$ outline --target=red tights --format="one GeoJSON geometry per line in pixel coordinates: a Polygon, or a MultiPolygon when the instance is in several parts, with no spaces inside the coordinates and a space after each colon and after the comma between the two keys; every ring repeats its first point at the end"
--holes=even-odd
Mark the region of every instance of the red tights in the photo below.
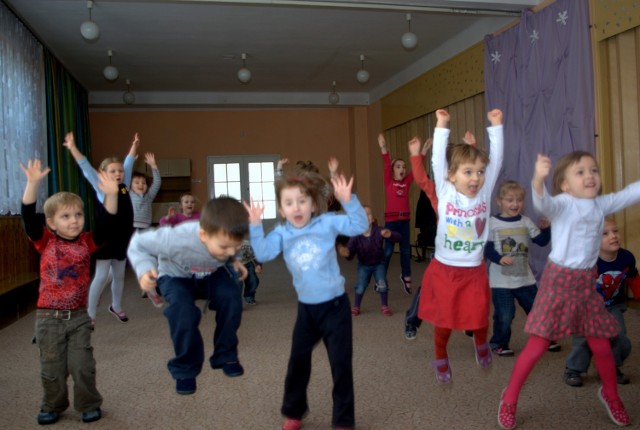
{"type": "MultiPolygon", "coordinates": [[[[447,346],[452,330],[452,329],[435,326],[434,329],[435,351],[435,356],[436,360],[442,359],[448,357],[447,350],[447,346]]],[[[474,337],[474,343],[477,345],[482,345],[487,343],[488,326],[473,331],[474,337]]]]}
{"type": "MultiPolygon", "coordinates": [[[[508,386],[504,392],[503,401],[509,404],[516,404],[522,387],[535,365],[547,350],[551,341],[535,335],[530,336],[524,348],[518,357],[512,372],[508,386]]],[[[600,376],[603,386],[603,390],[606,396],[611,399],[619,400],[617,388],[615,364],[611,348],[609,339],[604,338],[586,337],[588,345],[592,352],[595,366],[600,376]]]]}

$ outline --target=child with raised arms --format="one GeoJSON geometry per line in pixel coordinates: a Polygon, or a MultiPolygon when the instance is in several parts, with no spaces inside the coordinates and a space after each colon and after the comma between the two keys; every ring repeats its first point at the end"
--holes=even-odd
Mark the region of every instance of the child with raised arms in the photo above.
{"type": "Polygon", "coordinates": [[[250,206],[245,203],[250,219],[250,239],[257,259],[262,262],[270,261],[282,253],[287,266],[293,277],[293,283],[298,296],[298,313],[293,331],[292,344],[285,384],[283,405],[281,411],[285,418],[282,430],[299,430],[302,426],[302,419],[308,410],[307,389],[311,373],[312,353],[316,344],[322,340],[327,349],[333,380],[333,405],[332,424],[337,429],[352,429],[355,425],[352,355],[352,321],[349,300],[344,287],[345,280],[338,266],[335,240],[338,235],[354,236],[362,233],[369,227],[366,214],[356,196],[351,194],[353,179],[347,181],[342,174],[331,178],[336,198],[347,214],[327,213],[327,200],[323,193],[327,182],[316,172],[299,170],[276,179],[276,195],[281,216],[286,220],[285,224],[278,225],[265,237],[261,221],[264,208],[254,203],[250,206]]]}
{"type": "Polygon", "coordinates": [[[420,319],[431,322],[434,326],[435,358],[432,364],[439,383],[448,383],[453,378],[446,346],[453,330],[469,330],[473,332],[476,361],[481,368],[488,368],[492,361],[491,352],[487,341],[490,294],[483,252],[488,235],[488,223],[491,194],[501,168],[503,156],[503,141],[502,112],[497,109],[488,112],[487,117],[491,125],[487,130],[490,141],[490,155],[469,143],[448,144],[450,115],[445,109],[436,110],[437,122],[433,138],[432,166],[438,203],[438,224],[435,245],[435,255],[424,274],[418,315],[420,319]]]}
{"type": "Polygon", "coordinates": [[[532,195],[534,208],[551,222],[551,236],[552,248],[542,275],[533,307],[527,318],[525,330],[529,335],[526,345],[516,361],[507,387],[503,392],[499,403],[498,422],[502,428],[511,429],[516,428],[516,408],[521,389],[536,364],[546,351],[552,339],[559,339],[569,335],[584,336],[593,354],[594,362],[602,382],[597,394],[612,421],[618,425],[629,425],[631,421],[618,393],[616,378],[616,369],[609,339],[618,336],[620,327],[614,316],[606,310],[603,299],[594,286],[597,275],[596,264],[599,252],[605,216],[623,209],[640,201],[640,182],[633,183],[617,193],[600,195],[601,181],[598,165],[592,154],[584,151],[575,151],[562,157],[556,164],[553,174],[553,195],[546,190],[545,181],[551,171],[551,158],[538,154],[532,181],[532,195]]]}

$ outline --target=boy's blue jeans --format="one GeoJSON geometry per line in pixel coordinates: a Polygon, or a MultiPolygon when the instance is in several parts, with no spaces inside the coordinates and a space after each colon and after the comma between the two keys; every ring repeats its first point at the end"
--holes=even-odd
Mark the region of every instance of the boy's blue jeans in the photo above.
{"type": "Polygon", "coordinates": [[[533,305],[537,291],[536,284],[513,289],[503,288],[491,288],[492,299],[494,307],[493,324],[493,335],[489,343],[492,348],[509,346],[511,335],[511,325],[516,313],[515,303],[516,299],[527,315],[529,313],[533,305]]]}
{"type": "Polygon", "coordinates": [[[242,313],[241,286],[237,273],[229,266],[219,267],[214,273],[202,278],[184,278],[164,276],[158,279],[158,288],[168,304],[164,311],[169,324],[170,332],[176,356],[168,361],[168,368],[174,379],[194,378],[201,372],[204,360],[204,346],[199,326],[203,311],[196,304],[196,299],[204,299],[208,301],[208,308],[215,311],[216,326],[213,338],[214,351],[210,359],[211,367],[222,367],[225,363],[238,361],[238,342],[237,331],[240,326],[242,313]]]}
{"type": "MultiPolygon", "coordinates": [[[[626,306],[622,304],[615,304],[606,308],[615,318],[618,322],[621,328],[620,334],[616,337],[611,339],[610,341],[616,367],[620,367],[631,353],[631,343],[628,337],[623,315],[626,310],[626,306]]],[[[592,356],[592,352],[589,348],[585,337],[579,336],[573,336],[572,341],[572,349],[566,360],[566,368],[577,373],[583,373],[587,372],[592,356]]]]}
{"type": "Polygon", "coordinates": [[[388,291],[388,282],[386,278],[386,270],[384,262],[372,265],[358,264],[357,271],[358,269],[358,279],[355,288],[356,294],[363,295],[369,284],[372,274],[377,287],[378,285],[377,291],[381,293],[388,291]]]}

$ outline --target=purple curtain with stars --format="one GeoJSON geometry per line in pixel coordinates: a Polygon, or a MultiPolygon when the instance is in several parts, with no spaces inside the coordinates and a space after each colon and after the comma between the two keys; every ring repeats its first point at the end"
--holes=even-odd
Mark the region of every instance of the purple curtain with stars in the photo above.
{"type": "MultiPolygon", "coordinates": [[[[594,88],[587,0],[559,0],[536,13],[525,11],[519,24],[496,36],[486,36],[485,41],[485,97],[487,109],[500,108],[503,112],[505,151],[503,167],[498,183],[508,179],[520,181],[527,192],[525,214],[534,220],[538,221],[538,215],[534,213],[531,201],[531,180],[537,153],[547,154],[554,162],[563,155],[574,150],[585,150],[595,154],[594,88]]],[[[532,245],[529,251],[532,268],[537,275],[541,273],[549,250],[532,245]]],[[[550,190],[550,180],[547,185],[550,190]]]]}

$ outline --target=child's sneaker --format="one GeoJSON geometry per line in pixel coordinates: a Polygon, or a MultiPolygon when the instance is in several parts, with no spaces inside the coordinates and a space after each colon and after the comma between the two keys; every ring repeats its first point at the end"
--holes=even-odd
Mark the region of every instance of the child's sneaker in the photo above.
{"type": "Polygon", "coordinates": [[[353,316],[357,316],[360,315],[360,308],[355,306],[351,308],[351,313],[353,316]]]}
{"type": "Polygon", "coordinates": [[[516,426],[516,412],[517,404],[508,404],[503,402],[504,392],[505,390],[502,391],[499,407],[498,418],[498,423],[501,428],[508,430],[514,429],[516,426]]]}
{"type": "Polygon", "coordinates": [[[159,308],[163,307],[164,303],[164,301],[160,295],[159,295],[155,289],[148,291],[147,297],[151,300],[151,301],[153,305],[157,308],[159,308]]]}
{"type": "Polygon", "coordinates": [[[514,356],[514,352],[507,346],[505,347],[500,346],[492,348],[492,352],[499,356],[507,357],[511,357],[514,356]]]}
{"type": "Polygon", "coordinates": [[[630,418],[621,400],[613,400],[608,398],[603,391],[602,385],[598,390],[598,396],[601,401],[606,408],[609,416],[612,421],[616,424],[620,426],[626,426],[631,424],[630,418]]]}
{"type": "Polygon", "coordinates": [[[125,323],[129,320],[127,316],[124,311],[118,312],[116,312],[111,305],[108,309],[110,311],[109,312],[113,314],[121,323],[125,323]]]}
{"type": "Polygon", "coordinates": [[[385,305],[381,307],[381,313],[385,316],[392,316],[392,312],[389,307],[385,305]]]}
{"type": "Polygon", "coordinates": [[[561,345],[555,342],[551,342],[548,347],[547,350],[550,352],[557,352],[561,350],[561,345]]]}
{"type": "Polygon", "coordinates": [[[255,305],[257,304],[254,298],[254,297],[249,296],[244,298],[245,303],[249,305],[255,305]]]}
{"type": "Polygon", "coordinates": [[[286,417],[285,416],[285,420],[282,426],[282,430],[300,430],[302,426],[302,420],[286,417]]]}
{"type": "Polygon", "coordinates": [[[405,339],[408,340],[414,340],[417,336],[417,329],[414,325],[406,324],[405,329],[405,339]]]}
{"type": "Polygon", "coordinates": [[[411,280],[410,278],[406,278],[401,275],[400,274],[401,283],[402,281],[403,288],[406,294],[410,294],[412,293],[411,286],[411,280]]]}

